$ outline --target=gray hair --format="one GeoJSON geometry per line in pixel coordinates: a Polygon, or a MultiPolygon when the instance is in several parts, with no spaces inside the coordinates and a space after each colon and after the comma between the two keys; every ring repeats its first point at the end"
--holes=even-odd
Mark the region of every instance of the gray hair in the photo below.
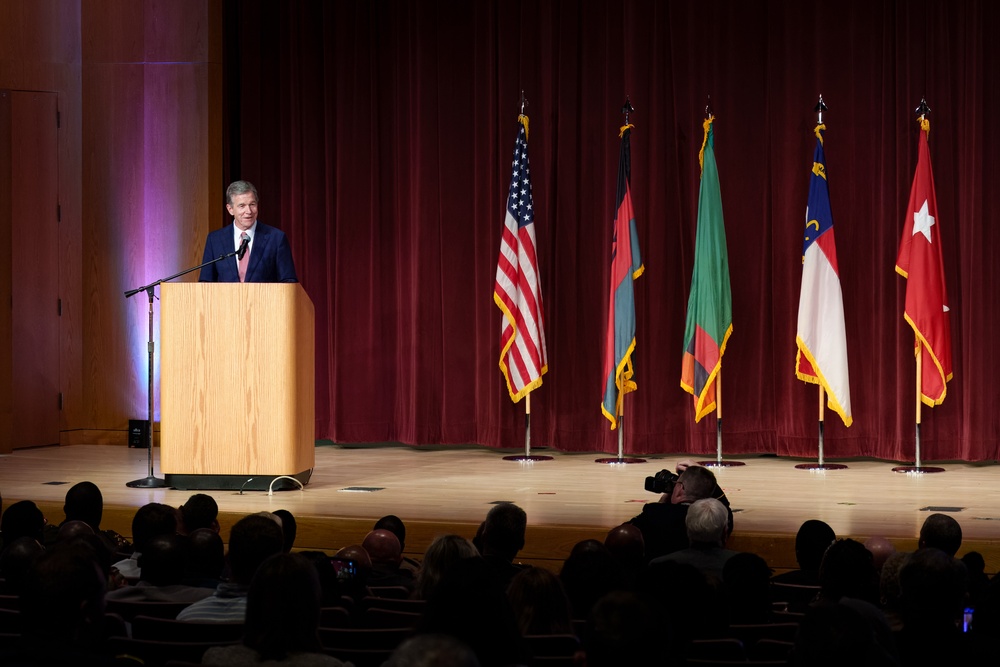
{"type": "Polygon", "coordinates": [[[713,498],[704,498],[695,501],[688,509],[685,522],[688,538],[691,543],[707,543],[722,546],[725,542],[728,529],[728,512],[725,506],[719,501],[713,498]]]}
{"type": "Polygon", "coordinates": [[[235,197],[249,192],[253,194],[255,199],[259,201],[259,195],[254,185],[247,181],[239,180],[230,184],[226,191],[226,205],[232,205],[234,196],[235,197]]]}

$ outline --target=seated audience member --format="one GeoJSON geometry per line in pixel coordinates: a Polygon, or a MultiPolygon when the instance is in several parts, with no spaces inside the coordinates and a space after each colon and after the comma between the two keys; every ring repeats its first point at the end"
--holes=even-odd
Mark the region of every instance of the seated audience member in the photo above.
{"type": "Polygon", "coordinates": [[[512,608],[492,568],[481,558],[461,559],[445,574],[426,606],[417,630],[417,634],[449,634],[470,645],[483,667],[503,667],[527,664],[528,652],[517,625],[512,608]]]}
{"type": "Polygon", "coordinates": [[[225,548],[220,533],[210,528],[200,528],[190,533],[187,537],[184,583],[188,585],[215,589],[221,581],[225,567],[225,548]]]}
{"type": "Polygon", "coordinates": [[[5,510],[0,518],[0,534],[5,548],[21,537],[30,537],[44,545],[43,531],[46,525],[46,520],[43,514],[33,501],[23,500],[12,504],[5,510]]]}
{"type": "Polygon", "coordinates": [[[663,626],[655,622],[657,616],[652,608],[633,593],[622,591],[615,591],[600,599],[595,605],[589,618],[584,643],[587,667],[621,667],[625,666],[662,667],[681,663],[676,649],[665,642],[663,626]]]}
{"type": "Polygon", "coordinates": [[[297,534],[297,523],[294,516],[289,510],[280,509],[273,512],[281,521],[284,543],[283,552],[290,553],[295,541],[297,534]]]}
{"type": "Polygon", "coordinates": [[[392,654],[382,667],[482,667],[474,653],[468,646],[456,638],[449,635],[441,634],[432,635],[427,634],[415,636],[404,641],[392,654]]]}
{"type": "Polygon", "coordinates": [[[338,550],[331,561],[335,567],[338,596],[346,596],[351,598],[356,602],[368,594],[368,582],[373,568],[370,556],[362,546],[356,544],[347,546],[338,550]],[[350,561],[353,565],[353,572],[348,568],[344,568],[339,564],[338,560],[350,561]]]}
{"type": "MultiPolygon", "coordinates": [[[[55,542],[57,543],[68,542],[83,536],[97,536],[89,524],[83,521],[77,520],[72,521],[66,521],[61,524],[57,530],[55,542]]],[[[107,551],[106,545],[101,540],[102,548],[107,551]]]]}
{"type": "Polygon", "coordinates": [[[621,571],[628,585],[632,585],[640,575],[646,564],[644,540],[640,529],[629,523],[624,523],[608,531],[604,544],[618,563],[621,571]]]}
{"type": "Polygon", "coordinates": [[[387,515],[380,518],[374,525],[372,530],[388,530],[396,536],[400,544],[400,549],[404,556],[400,567],[409,570],[415,574],[420,565],[419,561],[409,558],[405,556],[406,542],[406,530],[405,525],[401,519],[395,515],[387,515]]]}
{"type": "Polygon", "coordinates": [[[481,551],[483,558],[497,576],[503,588],[507,586],[512,578],[520,570],[520,566],[514,563],[517,553],[524,547],[526,532],[526,514],[523,509],[512,503],[502,501],[489,510],[484,521],[481,539],[481,551]]]}
{"type": "Polygon", "coordinates": [[[159,535],[173,535],[177,533],[177,512],[173,507],[159,503],[148,503],[137,510],[132,522],[132,536],[134,551],[129,558],[114,563],[114,568],[127,579],[134,581],[138,580],[140,576],[140,570],[138,560],[144,545],[150,540],[159,535]]]}
{"type": "Polygon", "coordinates": [[[690,546],[652,560],[651,563],[664,562],[687,563],[697,568],[711,585],[717,588],[721,586],[723,566],[737,552],[725,548],[728,532],[728,510],[720,501],[710,498],[704,498],[692,502],[686,513],[685,524],[690,546]]]}
{"type": "Polygon", "coordinates": [[[632,518],[629,523],[640,528],[644,541],[646,559],[650,560],[689,547],[685,523],[685,518],[689,507],[696,499],[715,498],[726,506],[729,519],[729,533],[732,529],[732,521],[727,498],[718,485],[714,473],[706,467],[693,465],[684,468],[668,493],[662,494],[657,502],[645,504],[640,514],[632,518]]]}
{"type": "Polygon", "coordinates": [[[620,567],[619,563],[601,541],[591,539],[578,542],[562,565],[559,576],[570,601],[573,618],[577,620],[584,620],[588,617],[593,606],[597,601],[612,591],[627,589],[628,582],[620,567]]]}
{"type": "Polygon", "coordinates": [[[770,588],[771,569],[763,558],[753,553],[737,553],[728,559],[723,567],[722,578],[724,594],[728,607],[730,624],[760,624],[773,622],[770,588]]]}
{"type": "Polygon", "coordinates": [[[226,559],[231,573],[230,581],[220,583],[213,595],[193,603],[178,614],[177,620],[205,622],[244,622],[247,597],[250,583],[257,569],[264,560],[282,551],[283,538],[280,526],[271,518],[255,514],[240,519],[233,527],[230,533],[229,546],[226,559]]]}
{"type": "Polygon", "coordinates": [[[202,659],[202,665],[233,666],[265,664],[272,665],[292,665],[304,667],[342,667],[345,663],[324,653],[318,637],[320,605],[320,584],[315,570],[310,562],[301,556],[282,552],[267,559],[259,566],[249,587],[246,600],[245,631],[242,644],[231,646],[221,646],[208,649],[202,659]]]}
{"type": "Polygon", "coordinates": [[[448,534],[436,537],[426,549],[419,569],[417,573],[412,598],[426,600],[430,597],[444,575],[448,571],[459,561],[468,558],[479,558],[480,554],[474,545],[467,539],[458,535],[448,534]]]}
{"type": "Polygon", "coordinates": [[[968,606],[973,608],[977,607],[979,598],[988,586],[990,581],[988,576],[985,571],[986,564],[984,557],[978,551],[969,551],[964,554],[960,560],[965,565],[967,572],[968,594],[968,606]]]}
{"type": "Polygon", "coordinates": [[[954,559],[952,555],[934,547],[923,547],[908,556],[899,572],[901,615],[904,627],[896,633],[896,641],[902,665],[963,665],[972,664],[969,660],[969,640],[961,630],[966,590],[965,569],[961,562],[954,559]]]}
{"type": "Polygon", "coordinates": [[[105,655],[104,599],[106,582],[98,564],[92,547],[79,541],[56,545],[39,556],[28,572],[21,595],[21,608],[23,651],[16,655],[0,656],[0,664],[13,666],[28,665],[105,665],[110,663],[105,655]]]}
{"type": "Polygon", "coordinates": [[[195,602],[213,594],[213,590],[205,587],[193,586],[183,583],[189,542],[187,537],[179,535],[160,535],[147,542],[139,559],[140,578],[136,584],[108,592],[106,599],[121,601],[166,602],[195,602]]]}
{"type": "Polygon", "coordinates": [[[951,557],[955,556],[962,544],[962,530],[958,522],[952,517],[945,514],[936,513],[928,516],[922,525],[919,536],[918,549],[931,547],[939,549],[951,557]]]}
{"type": "Polygon", "coordinates": [[[895,546],[887,538],[879,536],[872,536],[865,540],[864,545],[867,550],[872,554],[873,560],[873,564],[877,573],[880,573],[884,564],[889,557],[896,552],[895,546]]]}
{"type": "Polygon", "coordinates": [[[391,531],[379,529],[368,532],[361,545],[369,555],[372,563],[372,569],[368,579],[367,585],[371,587],[392,586],[401,586],[411,591],[414,585],[412,571],[401,569],[402,554],[397,537],[391,531]]]}
{"type": "Polygon", "coordinates": [[[987,665],[995,662],[997,653],[997,639],[1000,635],[1000,579],[994,578],[979,595],[968,629],[969,639],[972,653],[970,665],[987,665]]]}
{"type": "Polygon", "coordinates": [[[100,528],[103,517],[103,496],[98,486],[92,482],[84,481],[74,485],[67,491],[63,508],[66,518],[64,523],[76,520],[86,522],[101,539],[112,553],[130,553],[133,545],[123,536],[114,530],[100,528]]]}
{"type": "Polygon", "coordinates": [[[521,570],[512,580],[507,590],[507,596],[513,609],[520,630],[523,635],[573,634],[572,612],[569,600],[559,578],[551,572],[541,567],[528,567],[521,570]]]}
{"type": "Polygon", "coordinates": [[[657,623],[666,630],[665,641],[678,656],[686,655],[688,643],[694,639],[706,639],[724,637],[724,632],[728,625],[726,610],[719,591],[710,585],[703,574],[692,565],[667,561],[651,564],[644,574],[636,591],[657,616],[657,623]]]}
{"type": "Polygon", "coordinates": [[[879,599],[877,594],[878,586],[872,555],[860,542],[848,538],[835,541],[827,550],[820,567],[820,597],[831,602],[837,602],[846,597],[863,600],[876,605],[879,599]]]}
{"type": "Polygon", "coordinates": [[[835,533],[831,527],[823,521],[812,519],[804,522],[797,531],[795,542],[795,556],[799,569],[772,576],[773,581],[785,584],[819,586],[819,571],[823,556],[827,549],[836,539],[835,533]]]}
{"type": "Polygon", "coordinates": [[[826,601],[822,601],[809,608],[802,620],[796,635],[789,664],[794,667],[842,667],[847,664],[859,667],[896,667],[900,665],[894,654],[878,643],[866,621],[858,611],[842,604],[826,601]]]}
{"type": "Polygon", "coordinates": [[[45,548],[33,537],[23,536],[15,540],[0,553],[0,577],[2,577],[2,587],[0,587],[0,593],[7,595],[17,595],[21,594],[28,572],[38,558],[45,552],[45,548]]]}
{"type": "Polygon", "coordinates": [[[220,527],[218,520],[218,504],[212,496],[202,493],[191,495],[186,502],[178,508],[180,517],[179,533],[187,535],[198,529],[207,528],[219,533],[220,527]]]}
{"type": "Polygon", "coordinates": [[[900,613],[900,595],[899,572],[909,554],[902,552],[896,552],[887,559],[882,568],[879,579],[879,606],[886,618],[892,631],[896,632],[902,628],[902,619],[900,613]]]}

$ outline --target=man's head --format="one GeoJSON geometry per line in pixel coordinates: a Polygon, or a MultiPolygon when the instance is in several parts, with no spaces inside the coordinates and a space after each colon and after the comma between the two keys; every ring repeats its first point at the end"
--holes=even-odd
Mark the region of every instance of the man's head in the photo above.
{"type": "Polygon", "coordinates": [[[76,484],[69,489],[65,496],[64,511],[67,522],[75,520],[83,521],[96,531],[100,529],[103,511],[103,496],[97,485],[89,481],[85,481],[76,484]]]}
{"type": "Polygon", "coordinates": [[[139,558],[139,566],[141,570],[141,579],[155,586],[163,586],[181,583],[184,575],[186,538],[178,535],[160,535],[151,539],[146,545],[139,558]]]}
{"type": "Polygon", "coordinates": [[[371,531],[363,540],[362,546],[369,555],[374,566],[386,566],[392,568],[398,567],[402,559],[402,554],[399,542],[395,535],[389,531],[380,529],[371,531]]]}
{"type": "Polygon", "coordinates": [[[489,511],[483,525],[482,538],[483,555],[494,555],[512,561],[518,552],[524,547],[526,526],[526,514],[523,509],[512,503],[503,502],[496,505],[489,511]]]}
{"type": "Polygon", "coordinates": [[[18,538],[25,536],[41,541],[43,531],[46,521],[44,516],[40,509],[31,500],[22,500],[11,505],[4,511],[0,523],[0,530],[2,534],[4,547],[8,545],[18,538]]]}
{"type": "Polygon", "coordinates": [[[962,531],[960,525],[953,517],[939,513],[929,515],[921,527],[918,544],[919,548],[933,547],[939,549],[953,558],[962,544],[962,531]]]}
{"type": "Polygon", "coordinates": [[[713,498],[703,498],[693,502],[687,511],[685,522],[688,538],[692,546],[699,545],[724,546],[728,532],[728,510],[721,502],[713,498]]]}
{"type": "Polygon", "coordinates": [[[795,544],[796,559],[799,565],[800,569],[818,573],[824,555],[827,549],[836,539],[835,531],[823,521],[811,519],[804,522],[800,527],[796,535],[795,544]]]}
{"type": "Polygon", "coordinates": [[[397,515],[386,515],[379,519],[373,527],[373,530],[387,530],[393,533],[397,538],[399,542],[401,551],[405,551],[405,544],[406,530],[403,522],[397,515]]]}
{"type": "Polygon", "coordinates": [[[218,504],[212,496],[203,493],[199,493],[191,496],[179,509],[183,525],[184,532],[188,534],[201,528],[209,528],[218,532],[219,528],[218,517],[218,504]]]}
{"type": "Polygon", "coordinates": [[[624,523],[608,531],[604,543],[608,550],[621,562],[629,565],[643,562],[644,554],[644,540],[641,530],[637,527],[629,523],[624,523]]]}
{"type": "Polygon", "coordinates": [[[269,557],[282,551],[283,545],[283,535],[280,527],[274,519],[258,514],[253,514],[240,519],[231,530],[227,557],[234,580],[240,584],[248,585],[260,564],[269,557]]]}
{"type": "Polygon", "coordinates": [[[149,503],[138,509],[132,521],[132,535],[135,549],[141,553],[147,542],[158,535],[172,535],[177,533],[177,513],[174,507],[159,503],[149,503]]]}
{"type": "Polygon", "coordinates": [[[290,553],[295,541],[297,534],[297,523],[295,517],[289,510],[283,509],[277,509],[273,514],[280,519],[284,541],[283,552],[290,553]]]}
{"type": "Polygon", "coordinates": [[[694,465],[687,468],[679,477],[674,486],[671,496],[670,502],[674,504],[690,503],[700,499],[711,497],[713,492],[717,485],[714,473],[706,467],[694,465]]]}
{"type": "Polygon", "coordinates": [[[243,231],[250,229],[256,221],[258,213],[258,195],[255,187],[249,182],[240,180],[233,182],[226,190],[226,206],[229,213],[233,216],[235,225],[243,231]]]}
{"type": "Polygon", "coordinates": [[[225,565],[225,548],[221,537],[219,533],[209,528],[201,528],[192,532],[188,536],[187,563],[186,567],[188,576],[195,580],[218,580],[222,575],[225,565]]]}

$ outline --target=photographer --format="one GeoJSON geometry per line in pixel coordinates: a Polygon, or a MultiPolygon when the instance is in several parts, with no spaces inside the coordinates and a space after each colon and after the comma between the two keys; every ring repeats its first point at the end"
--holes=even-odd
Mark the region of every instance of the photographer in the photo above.
{"type": "Polygon", "coordinates": [[[646,490],[662,494],[657,502],[644,504],[642,512],[628,522],[642,530],[645,546],[646,561],[689,547],[689,543],[685,524],[688,508],[694,501],[704,498],[715,498],[726,506],[729,517],[729,532],[732,531],[733,520],[729,502],[711,470],[704,467],[683,462],[677,465],[678,475],[663,469],[653,477],[646,477],[646,490]]]}

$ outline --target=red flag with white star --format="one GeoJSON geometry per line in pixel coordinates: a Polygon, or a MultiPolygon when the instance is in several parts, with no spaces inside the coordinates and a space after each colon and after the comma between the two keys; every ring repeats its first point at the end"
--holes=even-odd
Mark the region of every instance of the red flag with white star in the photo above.
{"type": "Polygon", "coordinates": [[[930,156],[928,146],[929,120],[921,119],[918,160],[913,182],[895,270],[907,279],[904,318],[914,330],[915,344],[921,357],[921,399],[927,406],[941,405],[946,395],[947,382],[953,378],[950,322],[941,245],[941,237],[930,156]]]}

